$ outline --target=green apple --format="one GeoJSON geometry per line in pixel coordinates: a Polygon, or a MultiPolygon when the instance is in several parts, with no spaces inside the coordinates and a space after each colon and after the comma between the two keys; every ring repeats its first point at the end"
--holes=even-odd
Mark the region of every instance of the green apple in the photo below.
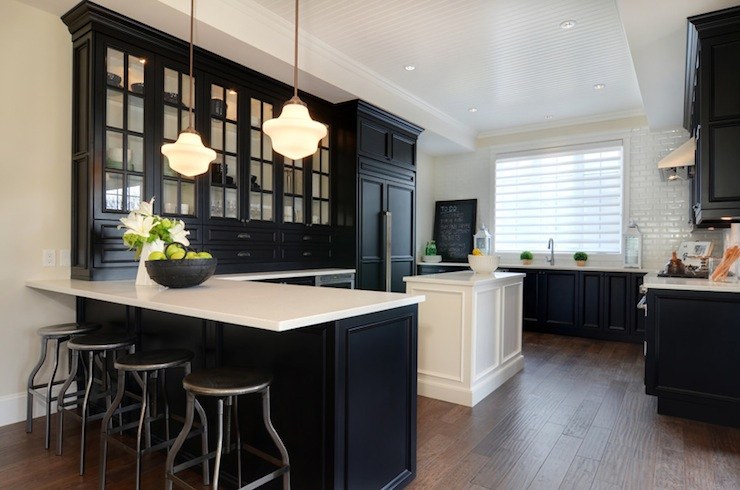
{"type": "Polygon", "coordinates": [[[197,253],[197,258],[202,259],[211,259],[212,257],[212,255],[208,252],[204,251],[197,253]]]}
{"type": "Polygon", "coordinates": [[[176,253],[182,252],[184,258],[185,252],[181,245],[178,243],[173,243],[169,245],[168,245],[166,249],[165,250],[165,254],[168,259],[173,259],[173,254],[176,253]]]}
{"type": "Polygon", "coordinates": [[[186,254],[184,250],[180,249],[180,250],[173,252],[169,257],[170,260],[180,260],[185,258],[186,254]]]}
{"type": "Polygon", "coordinates": [[[185,259],[196,259],[198,254],[198,253],[194,251],[188,251],[185,256],[185,259]]]}
{"type": "Polygon", "coordinates": [[[159,251],[154,251],[149,254],[147,260],[151,261],[164,260],[168,259],[167,258],[166,256],[163,252],[159,251]]]}

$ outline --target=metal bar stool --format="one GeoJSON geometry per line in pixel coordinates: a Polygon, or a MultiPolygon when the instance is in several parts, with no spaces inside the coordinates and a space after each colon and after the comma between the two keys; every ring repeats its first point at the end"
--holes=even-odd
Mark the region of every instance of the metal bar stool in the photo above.
{"type": "Polygon", "coordinates": [[[51,405],[58,398],[52,395],[52,387],[64,383],[64,380],[54,380],[58,368],[60,347],[62,343],[68,340],[73,336],[86,334],[100,328],[100,324],[88,323],[65,323],[39,328],[36,333],[41,337],[41,346],[39,359],[28,378],[27,387],[27,409],[26,432],[31,433],[33,429],[33,405],[34,397],[40,398],[45,406],[45,449],[50,448],[51,405]],[[36,376],[46,360],[48,344],[52,339],[55,343],[54,352],[54,360],[50,377],[46,384],[34,384],[36,376]],[[41,388],[46,388],[42,392],[41,388]]]}
{"type": "MultiPolygon", "coordinates": [[[[193,488],[174,474],[207,459],[215,458],[213,481],[213,490],[218,490],[220,466],[224,443],[224,402],[233,409],[236,444],[232,445],[227,438],[226,453],[235,447],[237,452],[237,479],[240,490],[250,490],[283,476],[283,490],[290,489],[290,468],[287,450],[274,428],[270,418],[270,392],[271,376],[255,370],[232,368],[216,368],[189,374],[182,380],[187,396],[185,425],[171,449],[166,462],[166,489],[171,490],[173,481],[186,488],[193,488]],[[263,420],[265,428],[281,454],[281,460],[248,446],[243,447],[247,450],[279,468],[242,487],[241,456],[242,446],[238,423],[237,396],[261,392],[262,398],[263,420]],[[215,451],[175,466],[174,461],[192,425],[194,408],[196,401],[195,396],[217,397],[218,423],[217,446],[215,451]]],[[[226,435],[229,435],[230,415],[227,421],[226,435]]]]}
{"type": "MultiPolygon", "coordinates": [[[[170,415],[165,378],[165,369],[183,367],[187,376],[191,370],[191,361],[195,355],[190,351],[182,349],[163,349],[125,355],[115,361],[114,366],[118,371],[118,387],[116,396],[106,412],[101,425],[100,470],[100,489],[105,488],[106,480],[107,444],[110,442],[136,456],[136,489],[140,489],[141,475],[141,457],[148,452],[170,447],[175,440],[170,438],[170,415]],[[108,425],[123,397],[125,390],[125,374],[130,371],[142,386],[141,409],[138,421],[120,426],[114,429],[108,425]],[[165,419],[165,440],[153,446],[146,440],[146,447],[142,450],[142,434],[152,421],[165,419]],[[164,410],[162,414],[149,415],[150,396],[149,375],[156,375],[164,398],[164,410]],[[137,426],[136,449],[111,436],[137,426]]],[[[192,437],[201,434],[201,444],[202,454],[208,454],[208,442],[206,414],[198,402],[194,408],[198,411],[201,426],[194,431],[187,432],[185,437],[192,437]]],[[[209,469],[207,460],[203,460],[203,480],[205,486],[209,484],[209,469]]],[[[184,423],[184,419],[172,416],[184,423]]]]}
{"type": "MultiPolygon", "coordinates": [[[[88,422],[104,417],[104,412],[89,415],[89,401],[105,398],[106,402],[106,410],[111,404],[111,382],[107,364],[107,356],[110,352],[114,359],[118,350],[128,350],[131,354],[134,350],[135,337],[125,333],[110,332],[112,333],[97,333],[71,339],[67,345],[72,354],[72,368],[69,376],[63,385],[58,396],[58,435],[57,454],[61,456],[63,447],[63,424],[66,407],[73,405],[79,406],[79,395],[71,402],[65,400],[66,392],[76,376],[79,362],[80,352],[87,352],[86,377],[81,417],[72,411],[68,412],[81,420],[80,465],[80,475],[84,474],[86,454],[86,435],[88,422]],[[101,392],[95,396],[91,396],[94,379],[94,370],[96,363],[101,371],[101,378],[97,382],[101,384],[101,392]]],[[[138,408],[138,403],[117,409],[119,414],[138,408]]],[[[83,394],[79,390],[75,395],[83,394]]]]}

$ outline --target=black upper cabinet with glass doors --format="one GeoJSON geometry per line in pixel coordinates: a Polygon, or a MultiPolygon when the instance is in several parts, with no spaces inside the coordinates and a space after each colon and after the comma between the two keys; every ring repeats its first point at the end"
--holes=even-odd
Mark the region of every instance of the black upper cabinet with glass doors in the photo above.
{"type": "MultiPolygon", "coordinates": [[[[91,280],[133,278],[137,267],[132,254],[122,243],[119,220],[143,201],[155,197],[154,213],[185,221],[193,246],[211,251],[219,260],[219,272],[239,272],[333,266],[332,239],[334,208],[331,137],[324,138],[315,155],[294,162],[272,151],[271,142],[261,129],[263,122],[279,114],[282,103],[290,97],[293,88],[228,60],[195,47],[193,111],[195,129],[201,134],[204,144],[215,150],[218,156],[204,175],[189,178],[171,170],[160,150],[162,144],[175,141],[179,133],[188,126],[189,81],[187,60],[188,44],[95,4],[83,2],[63,16],[73,39],[72,277],[91,280]]],[[[331,127],[333,105],[307,94],[301,94],[315,118],[331,127]]]]}

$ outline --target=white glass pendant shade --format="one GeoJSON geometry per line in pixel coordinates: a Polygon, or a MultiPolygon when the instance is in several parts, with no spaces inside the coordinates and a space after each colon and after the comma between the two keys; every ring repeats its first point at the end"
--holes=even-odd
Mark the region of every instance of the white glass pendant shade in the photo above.
{"type": "Polygon", "coordinates": [[[171,169],[185,176],[191,177],[205,173],[208,169],[210,164],[216,157],[216,152],[213,150],[204,146],[200,136],[197,132],[190,130],[186,130],[181,132],[176,142],[162,145],[161,151],[167,158],[171,169]]]}
{"type": "Polygon", "coordinates": [[[263,123],[263,130],[271,138],[273,150],[290,159],[296,160],[315,154],[320,140],[326,136],[327,130],[325,125],[311,119],[307,107],[298,99],[294,98],[286,102],[279,117],[268,120],[263,123]]]}

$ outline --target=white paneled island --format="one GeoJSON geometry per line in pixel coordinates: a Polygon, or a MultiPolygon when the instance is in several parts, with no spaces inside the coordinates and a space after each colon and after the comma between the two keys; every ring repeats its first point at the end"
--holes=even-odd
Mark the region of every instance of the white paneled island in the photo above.
{"type": "Polygon", "coordinates": [[[446,273],[405,277],[407,293],[426,296],[426,301],[419,306],[418,394],[472,407],[523,368],[522,343],[522,310],[524,273],[511,273],[475,274],[471,270],[446,273]]]}

